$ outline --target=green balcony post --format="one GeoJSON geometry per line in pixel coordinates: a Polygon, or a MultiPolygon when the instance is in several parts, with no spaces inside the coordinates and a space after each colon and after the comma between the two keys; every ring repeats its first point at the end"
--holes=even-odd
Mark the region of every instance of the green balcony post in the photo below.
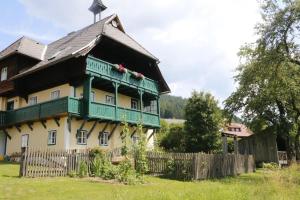
{"type": "Polygon", "coordinates": [[[91,104],[91,98],[92,86],[92,82],[94,78],[93,76],[87,76],[85,80],[84,79],[83,90],[83,103],[84,115],[85,117],[89,117],[91,104]]]}
{"type": "MultiPolygon", "coordinates": [[[[158,118],[160,119],[160,96],[157,96],[157,110],[158,118]]],[[[159,126],[160,124],[160,120],[159,121],[159,126]]]]}
{"type": "Polygon", "coordinates": [[[138,92],[140,96],[140,119],[142,123],[143,121],[143,97],[144,91],[140,90],[138,92]]]}
{"type": "Polygon", "coordinates": [[[118,120],[118,93],[119,83],[113,82],[113,85],[115,89],[115,120],[118,120]]]}

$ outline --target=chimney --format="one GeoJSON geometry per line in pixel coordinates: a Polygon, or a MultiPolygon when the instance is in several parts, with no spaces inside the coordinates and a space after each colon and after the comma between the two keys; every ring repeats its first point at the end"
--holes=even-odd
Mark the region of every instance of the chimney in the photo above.
{"type": "Polygon", "coordinates": [[[98,22],[97,21],[97,15],[99,15],[99,19],[98,21],[102,20],[101,19],[101,12],[107,9],[107,8],[102,2],[102,0],[93,0],[93,2],[90,8],[89,9],[94,15],[94,23],[98,22]]]}

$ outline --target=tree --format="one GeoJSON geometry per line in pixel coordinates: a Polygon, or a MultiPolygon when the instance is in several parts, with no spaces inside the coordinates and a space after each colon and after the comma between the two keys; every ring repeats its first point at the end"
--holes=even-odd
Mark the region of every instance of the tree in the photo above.
{"type": "Polygon", "coordinates": [[[169,129],[166,134],[161,140],[159,146],[163,148],[165,150],[171,152],[185,152],[185,134],[184,128],[182,124],[171,124],[169,129]]]}
{"type": "Polygon", "coordinates": [[[297,41],[299,41],[300,19],[300,5],[299,1],[285,0],[264,0],[262,4],[262,14],[263,22],[258,24],[256,28],[258,39],[255,43],[246,45],[242,47],[239,54],[241,63],[238,69],[238,74],[234,79],[240,84],[237,89],[225,102],[225,109],[231,113],[243,111],[245,120],[253,127],[255,127],[257,132],[273,131],[279,136],[285,139],[289,158],[292,159],[294,155],[294,151],[299,152],[300,122],[299,124],[300,110],[300,103],[299,99],[300,89],[300,50],[297,41]]]}
{"type": "Polygon", "coordinates": [[[186,151],[189,152],[201,152],[199,151],[208,152],[213,151],[218,149],[220,145],[219,141],[220,137],[220,128],[223,122],[222,110],[218,107],[218,103],[211,94],[202,92],[198,92],[194,91],[189,99],[185,108],[185,115],[186,119],[185,126],[185,133],[186,151]]]}

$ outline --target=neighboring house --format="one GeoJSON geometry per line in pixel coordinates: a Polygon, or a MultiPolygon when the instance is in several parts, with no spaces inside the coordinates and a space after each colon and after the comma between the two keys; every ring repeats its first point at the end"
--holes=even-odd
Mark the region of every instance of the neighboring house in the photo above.
{"type": "MultiPolygon", "coordinates": [[[[0,124],[1,128],[0,137],[0,154],[5,153],[9,155],[15,152],[20,152],[21,147],[60,149],[77,149],[99,147],[110,150],[121,147],[122,141],[122,129],[124,120],[130,124],[130,134],[135,142],[136,138],[136,130],[137,124],[142,123],[149,142],[149,146],[153,145],[153,135],[160,126],[159,105],[159,95],[170,91],[158,67],[159,60],[129,36],[126,33],[117,15],[113,15],[97,21],[95,16],[95,23],[78,31],[70,33],[66,36],[48,45],[44,45],[26,37],[22,37],[0,53],[0,69],[1,73],[0,92],[0,124]]],[[[95,0],[90,10],[98,15],[106,7],[99,1],[95,0]]]]}
{"type": "Polygon", "coordinates": [[[244,125],[243,124],[235,123],[230,123],[232,124],[227,124],[223,130],[222,129],[222,134],[228,137],[232,137],[243,138],[248,137],[254,134],[253,133],[253,132],[244,125]]]}
{"type": "Polygon", "coordinates": [[[243,124],[236,123],[232,123],[225,125],[225,127],[221,130],[222,138],[223,153],[228,153],[228,146],[227,137],[233,138],[234,140],[234,152],[237,153],[239,152],[239,147],[238,140],[240,140],[243,138],[247,138],[254,134],[253,133],[253,132],[244,125],[243,124]]]}

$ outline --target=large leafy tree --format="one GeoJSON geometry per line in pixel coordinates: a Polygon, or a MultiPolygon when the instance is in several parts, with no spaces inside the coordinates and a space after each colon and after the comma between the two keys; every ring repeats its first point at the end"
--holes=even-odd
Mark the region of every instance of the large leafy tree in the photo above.
{"type": "Polygon", "coordinates": [[[185,148],[187,152],[201,152],[199,151],[208,152],[213,151],[218,149],[220,145],[219,141],[220,137],[220,128],[223,122],[222,112],[220,108],[218,107],[218,103],[211,94],[202,92],[198,92],[194,91],[189,99],[185,108],[185,115],[186,119],[185,126],[185,148]]]}
{"type": "Polygon", "coordinates": [[[264,0],[262,3],[262,16],[263,22],[256,26],[258,40],[254,43],[243,46],[239,54],[241,59],[241,63],[238,69],[238,74],[235,78],[239,85],[237,89],[226,101],[225,109],[231,113],[243,111],[245,119],[256,128],[256,132],[273,131],[281,137],[285,139],[290,160],[294,155],[295,149],[299,157],[300,115],[300,52],[299,48],[300,12],[300,5],[299,1],[285,0],[264,0]]]}

